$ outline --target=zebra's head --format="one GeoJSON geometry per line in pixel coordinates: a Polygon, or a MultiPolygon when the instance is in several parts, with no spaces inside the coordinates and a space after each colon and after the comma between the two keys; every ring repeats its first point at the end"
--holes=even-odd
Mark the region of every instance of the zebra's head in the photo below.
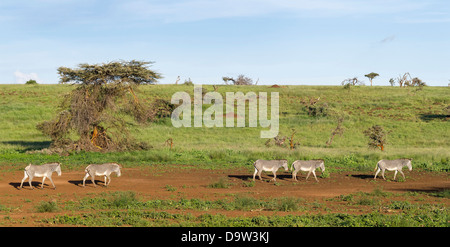
{"type": "Polygon", "coordinates": [[[120,177],[121,175],[121,165],[117,164],[118,165],[116,171],[115,171],[117,175],[117,177],[120,177]]]}
{"type": "Polygon", "coordinates": [[[288,171],[288,161],[286,160],[282,160],[282,167],[286,170],[284,171],[288,171]]]}
{"type": "Polygon", "coordinates": [[[324,162],[322,159],[322,163],[321,161],[319,168],[320,167],[322,172],[326,171],[325,170],[324,162]]]}
{"type": "Polygon", "coordinates": [[[61,165],[59,162],[55,170],[56,171],[58,176],[61,176],[61,165]]]}
{"type": "Polygon", "coordinates": [[[406,164],[407,168],[408,166],[409,171],[412,171],[412,161],[411,163],[412,159],[408,159],[407,163],[406,164]]]}

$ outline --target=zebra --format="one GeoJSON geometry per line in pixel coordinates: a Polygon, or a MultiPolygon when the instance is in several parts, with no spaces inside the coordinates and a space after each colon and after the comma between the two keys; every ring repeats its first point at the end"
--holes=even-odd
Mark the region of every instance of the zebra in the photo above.
{"type": "Polygon", "coordinates": [[[324,172],[325,171],[324,160],[318,159],[316,160],[297,160],[293,162],[292,167],[293,172],[292,174],[292,178],[296,181],[298,181],[296,176],[299,170],[300,171],[308,171],[308,173],[306,179],[306,181],[312,172],[314,176],[316,181],[319,182],[316,176],[315,171],[318,167],[319,168],[324,172]]]}
{"type": "Polygon", "coordinates": [[[61,164],[56,162],[54,163],[48,163],[41,165],[34,165],[30,164],[24,168],[24,177],[21,182],[19,189],[23,187],[23,183],[28,177],[29,179],[29,184],[31,189],[34,189],[31,182],[34,177],[43,177],[42,183],[41,185],[41,189],[43,189],[45,179],[48,178],[51,182],[54,188],[52,189],[56,189],[56,187],[53,182],[51,177],[53,172],[56,172],[60,177],[61,175],[61,164]]]}
{"type": "Polygon", "coordinates": [[[402,172],[402,168],[406,165],[410,172],[412,169],[411,159],[409,159],[403,158],[405,159],[387,160],[380,160],[374,170],[375,171],[376,169],[376,172],[374,178],[375,179],[380,171],[382,172],[381,174],[384,180],[386,180],[384,176],[385,169],[386,170],[391,171],[395,171],[394,176],[394,181],[395,179],[398,171],[399,172],[401,173],[405,180],[405,176],[403,172],[402,172]]]}
{"type": "Polygon", "coordinates": [[[85,169],[85,173],[86,173],[83,179],[83,187],[85,187],[85,180],[90,176],[91,176],[91,180],[94,186],[95,187],[96,187],[95,180],[95,176],[105,176],[105,184],[106,188],[110,183],[111,182],[110,173],[115,172],[119,178],[121,175],[121,167],[119,164],[115,163],[106,163],[104,164],[94,164],[88,165],[85,169]],[[109,183],[108,184],[107,179],[109,179],[109,183]]]}
{"type": "Polygon", "coordinates": [[[261,175],[262,171],[272,171],[272,172],[274,176],[270,181],[276,181],[276,171],[281,167],[285,168],[285,171],[288,171],[288,165],[287,160],[256,160],[254,163],[255,171],[253,175],[253,181],[255,181],[255,177],[257,173],[258,175],[260,180],[262,180],[261,175]]]}

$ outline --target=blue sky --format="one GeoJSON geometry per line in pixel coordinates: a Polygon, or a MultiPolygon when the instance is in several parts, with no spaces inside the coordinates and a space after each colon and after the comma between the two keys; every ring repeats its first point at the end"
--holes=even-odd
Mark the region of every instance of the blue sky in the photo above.
{"type": "Polygon", "coordinates": [[[433,86],[446,86],[450,81],[450,1],[398,0],[236,0],[156,0],[152,1],[134,0],[129,1],[61,0],[1,0],[0,8],[0,83],[22,83],[31,78],[41,83],[57,83],[59,79],[56,72],[59,66],[74,67],[81,63],[99,63],[135,59],[155,62],[152,68],[164,76],[159,83],[174,83],[179,75],[182,83],[189,78],[195,83],[212,84],[222,84],[222,76],[236,77],[241,73],[252,78],[260,84],[339,85],[342,80],[355,76],[369,84],[364,74],[376,72],[381,75],[374,80],[374,85],[389,85],[388,79],[407,72],[433,86]]]}

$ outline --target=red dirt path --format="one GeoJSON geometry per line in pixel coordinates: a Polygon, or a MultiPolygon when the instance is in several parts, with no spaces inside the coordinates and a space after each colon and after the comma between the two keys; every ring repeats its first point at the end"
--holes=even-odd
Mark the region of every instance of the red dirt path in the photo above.
{"type": "MultiPolygon", "coordinates": [[[[277,183],[269,182],[273,175],[263,173],[263,181],[257,180],[253,187],[247,187],[251,180],[253,174],[247,169],[224,169],[212,170],[191,168],[193,166],[181,166],[187,169],[176,169],[176,165],[167,166],[159,165],[139,168],[123,168],[121,177],[111,176],[112,181],[109,187],[103,187],[103,177],[97,177],[98,188],[94,188],[90,181],[86,181],[86,187],[82,189],[81,184],[84,175],[84,171],[63,171],[61,177],[54,174],[53,180],[57,188],[53,190],[50,181],[45,181],[44,189],[40,189],[41,178],[35,178],[33,185],[36,188],[32,191],[26,181],[23,189],[17,189],[23,177],[23,171],[13,171],[3,167],[0,171],[0,206],[11,208],[10,212],[5,213],[0,211],[0,227],[5,214],[19,221],[23,216],[40,217],[33,209],[40,201],[76,201],[85,196],[92,196],[102,192],[119,191],[135,191],[142,200],[157,199],[197,198],[205,200],[214,200],[239,194],[259,198],[296,197],[312,200],[321,200],[358,192],[371,192],[380,187],[384,191],[398,193],[411,191],[424,192],[442,191],[450,188],[449,177],[447,173],[436,173],[416,171],[405,171],[406,182],[385,181],[381,179],[373,180],[373,173],[355,172],[332,173],[329,178],[320,178],[317,183],[312,176],[305,182],[305,174],[298,174],[299,182],[294,182],[288,172],[279,171],[277,178],[277,183]],[[207,186],[220,180],[225,179],[231,186],[225,189],[211,188],[207,186]],[[169,187],[176,189],[170,192],[169,187]]],[[[386,172],[386,177],[391,180],[394,174],[386,172]]],[[[65,212],[58,212],[59,215],[65,212]]]]}

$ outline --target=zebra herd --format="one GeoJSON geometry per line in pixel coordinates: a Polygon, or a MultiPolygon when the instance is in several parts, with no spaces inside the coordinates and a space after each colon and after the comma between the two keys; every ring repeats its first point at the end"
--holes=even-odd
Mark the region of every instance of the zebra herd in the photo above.
{"type": "MultiPolygon", "coordinates": [[[[381,174],[384,180],[386,180],[384,176],[385,170],[391,171],[395,171],[394,177],[394,181],[398,172],[406,179],[402,169],[405,165],[411,172],[412,168],[411,159],[398,159],[394,160],[380,160],[375,168],[376,172],[374,178],[375,179],[380,171],[382,172],[381,174]]],[[[315,160],[297,160],[293,162],[291,167],[292,173],[292,179],[297,182],[297,172],[302,171],[308,172],[306,179],[306,181],[312,172],[317,182],[318,182],[315,172],[316,169],[319,168],[324,172],[325,171],[324,160],[319,159],[315,160]]],[[[255,170],[253,176],[253,181],[255,181],[256,174],[258,174],[260,181],[262,171],[270,171],[273,173],[273,177],[271,180],[276,181],[276,172],[279,168],[283,168],[288,172],[288,164],[287,160],[258,160],[253,163],[255,170]]]]}
{"type": "MultiPolygon", "coordinates": [[[[61,176],[61,163],[48,163],[41,165],[34,165],[30,164],[24,168],[24,177],[22,180],[19,188],[22,188],[24,181],[28,178],[29,185],[32,190],[33,188],[31,183],[34,177],[43,177],[41,189],[43,189],[45,179],[48,178],[52,184],[54,189],[56,189],[52,179],[53,172],[56,172],[58,176],[61,176]]],[[[94,164],[88,165],[85,169],[85,174],[82,186],[85,187],[85,180],[90,176],[93,184],[96,188],[95,180],[95,176],[104,176],[105,181],[104,185],[107,186],[111,183],[110,173],[116,173],[119,178],[121,175],[121,165],[114,163],[106,163],[104,164],[94,164]]],[[[316,160],[297,160],[293,162],[291,167],[293,180],[297,182],[297,173],[300,171],[308,172],[306,179],[307,180],[312,172],[316,181],[319,182],[314,171],[319,167],[323,173],[325,170],[324,160],[318,159],[316,160]]],[[[398,159],[394,160],[380,160],[375,168],[376,172],[374,178],[375,180],[381,170],[381,176],[385,179],[384,174],[386,170],[391,171],[395,171],[394,181],[398,171],[405,178],[402,168],[406,166],[411,172],[412,168],[411,159],[398,159]]],[[[283,168],[288,171],[288,160],[256,160],[253,165],[255,169],[253,176],[253,181],[255,181],[255,176],[258,174],[260,180],[262,180],[261,175],[262,171],[270,171],[274,174],[271,180],[276,181],[276,173],[279,168],[283,168]]]]}
{"type": "MultiPolygon", "coordinates": [[[[35,165],[29,164],[24,170],[24,177],[22,180],[19,188],[22,188],[24,182],[28,177],[30,189],[34,189],[31,182],[34,177],[43,177],[41,189],[43,189],[45,179],[48,178],[51,182],[55,190],[56,188],[51,177],[52,177],[53,172],[56,172],[58,176],[61,176],[61,163],[48,163],[41,165],[35,165]]],[[[105,176],[105,186],[108,186],[111,181],[110,175],[114,172],[119,178],[121,175],[121,166],[116,163],[106,163],[104,164],[96,164],[88,165],[85,169],[85,175],[83,179],[83,187],[85,187],[85,180],[90,176],[94,187],[96,187],[95,180],[95,176],[105,176]],[[107,183],[107,179],[109,179],[109,183],[107,183]]]]}

